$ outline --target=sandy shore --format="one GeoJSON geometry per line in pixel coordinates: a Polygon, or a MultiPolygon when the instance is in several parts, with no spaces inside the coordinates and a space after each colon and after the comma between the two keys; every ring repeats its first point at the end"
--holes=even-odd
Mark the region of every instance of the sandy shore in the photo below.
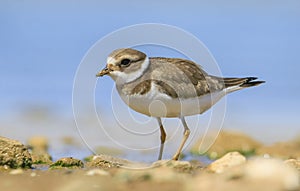
{"type": "MultiPolygon", "coordinates": [[[[199,161],[194,160],[188,161],[177,161],[167,160],[159,161],[149,164],[143,163],[117,158],[108,155],[90,156],[87,161],[83,161],[68,157],[52,162],[51,157],[47,152],[47,143],[42,139],[37,139],[30,143],[30,159],[28,159],[27,150],[22,148],[22,144],[16,141],[3,138],[0,153],[0,190],[26,190],[30,191],[41,190],[47,191],[58,190],[58,191],[89,190],[173,190],[229,190],[233,191],[238,190],[300,190],[299,184],[300,170],[300,145],[298,140],[294,140],[284,143],[279,143],[269,146],[265,146],[252,139],[245,135],[231,132],[222,132],[218,139],[206,154],[214,160],[211,164],[204,164],[199,161]],[[13,156],[20,156],[12,158],[5,158],[7,151],[6,149],[11,147],[21,149],[9,153],[13,156]],[[22,166],[16,168],[17,164],[22,166]]],[[[191,153],[194,152],[192,148],[191,153]]]]}

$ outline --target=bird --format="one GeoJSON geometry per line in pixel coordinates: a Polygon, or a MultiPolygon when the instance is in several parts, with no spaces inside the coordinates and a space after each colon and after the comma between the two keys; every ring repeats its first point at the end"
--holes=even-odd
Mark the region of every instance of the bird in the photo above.
{"type": "Polygon", "coordinates": [[[190,130],[184,117],[194,115],[201,114],[209,109],[224,96],[235,91],[259,85],[266,81],[258,81],[256,77],[244,77],[240,78],[234,77],[226,78],[210,75],[204,71],[202,67],[196,63],[190,60],[179,58],[153,57],[149,57],[141,51],[130,48],[120,48],[113,51],[108,55],[106,66],[95,75],[98,77],[109,76],[115,81],[117,92],[125,103],[132,109],[140,113],[156,119],[160,130],[160,147],[158,156],[158,160],[162,160],[164,145],[167,137],[161,118],[176,118],[180,119],[184,129],[183,136],[179,147],[172,158],[174,160],[178,160],[185,144],[190,134],[190,130]]]}

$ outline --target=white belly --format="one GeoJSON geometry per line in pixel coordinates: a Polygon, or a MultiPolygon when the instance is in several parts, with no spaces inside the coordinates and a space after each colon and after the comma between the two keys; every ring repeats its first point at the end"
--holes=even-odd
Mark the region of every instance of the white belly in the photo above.
{"type": "Polygon", "coordinates": [[[138,112],[149,116],[158,117],[177,117],[194,115],[203,113],[211,107],[225,95],[225,91],[218,92],[198,97],[185,99],[173,99],[167,95],[159,92],[154,89],[143,95],[137,95],[127,96],[119,92],[122,99],[129,107],[138,112]]]}

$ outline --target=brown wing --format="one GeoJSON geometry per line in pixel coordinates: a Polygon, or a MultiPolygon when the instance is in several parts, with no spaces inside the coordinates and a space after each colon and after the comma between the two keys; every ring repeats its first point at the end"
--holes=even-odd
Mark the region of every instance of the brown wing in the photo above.
{"type": "Polygon", "coordinates": [[[151,63],[152,67],[153,79],[163,79],[169,86],[174,88],[178,96],[180,94],[182,95],[179,97],[193,97],[208,94],[214,91],[223,89],[224,87],[223,83],[218,79],[213,78],[200,68],[200,66],[193,62],[188,60],[173,58],[164,58],[157,57],[153,58],[150,58],[151,63]]]}
{"type": "MultiPolygon", "coordinates": [[[[196,91],[197,96],[200,96],[214,92],[221,91],[229,87],[229,92],[237,90],[248,87],[257,86],[265,81],[254,81],[258,78],[254,77],[232,78],[225,78],[213,76],[208,74],[197,64],[189,60],[180,59],[164,58],[157,58],[172,64],[181,71],[183,72],[186,77],[184,80],[176,78],[176,76],[171,76],[171,79],[175,81],[179,86],[188,86],[188,84],[192,83],[194,87],[193,87],[196,91]]],[[[191,97],[194,95],[186,94],[184,95],[191,95],[187,97],[191,97]]]]}
{"type": "Polygon", "coordinates": [[[160,92],[174,98],[192,98],[190,97],[200,96],[214,92],[221,91],[227,88],[232,87],[229,92],[248,87],[254,86],[264,82],[262,81],[252,81],[256,79],[252,77],[242,78],[225,78],[208,75],[200,66],[193,62],[188,60],[173,58],[167,58],[155,57],[150,59],[150,68],[144,73],[143,77],[139,79],[132,83],[126,84],[126,88],[123,90],[130,90],[130,93],[143,94],[147,93],[151,87],[151,83],[154,83],[160,92]]]}

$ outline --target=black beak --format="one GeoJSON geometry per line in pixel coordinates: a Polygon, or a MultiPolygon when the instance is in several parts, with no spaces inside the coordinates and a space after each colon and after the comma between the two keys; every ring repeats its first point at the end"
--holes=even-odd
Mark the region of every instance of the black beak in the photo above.
{"type": "Polygon", "coordinates": [[[101,77],[110,73],[112,71],[106,67],[105,68],[100,71],[100,72],[96,74],[96,77],[101,77]]]}

